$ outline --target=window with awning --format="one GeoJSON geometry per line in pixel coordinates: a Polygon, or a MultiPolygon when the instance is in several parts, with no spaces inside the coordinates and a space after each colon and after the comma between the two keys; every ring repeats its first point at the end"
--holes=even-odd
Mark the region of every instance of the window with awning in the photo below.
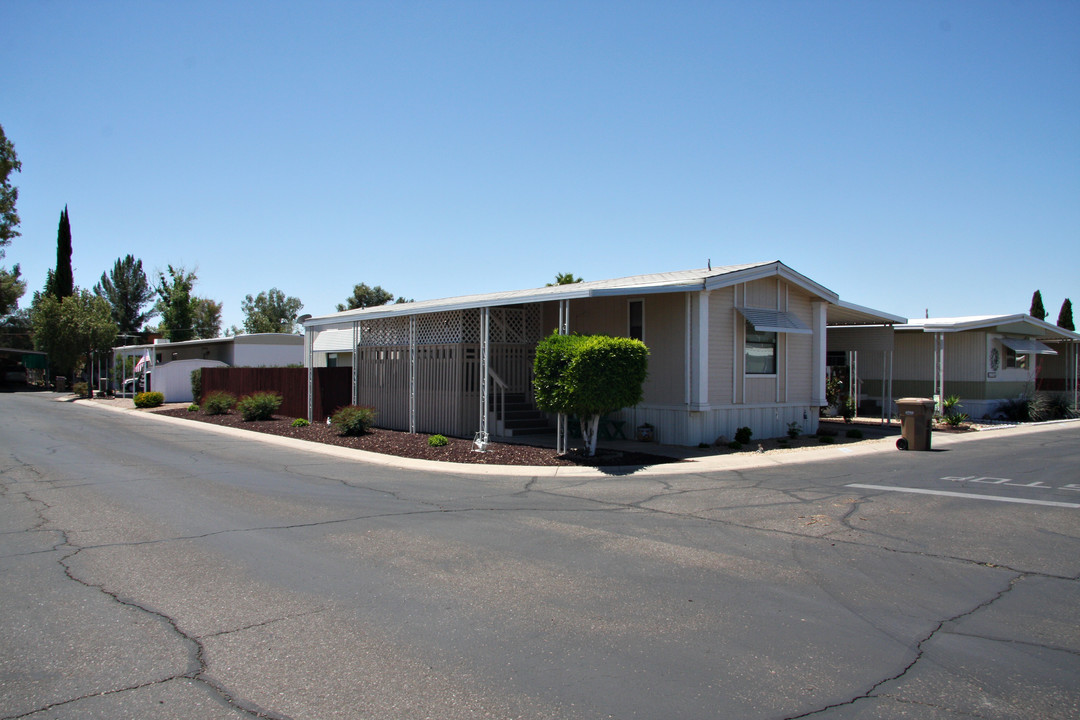
{"type": "Polygon", "coordinates": [[[1036,340],[1027,338],[1001,338],[1001,343],[1007,348],[1011,350],[1018,355],[1055,355],[1058,353],[1046,345],[1036,340]]]}
{"type": "Polygon", "coordinates": [[[743,307],[736,307],[738,311],[757,332],[804,334],[812,334],[813,331],[792,313],[786,311],[743,307]]]}

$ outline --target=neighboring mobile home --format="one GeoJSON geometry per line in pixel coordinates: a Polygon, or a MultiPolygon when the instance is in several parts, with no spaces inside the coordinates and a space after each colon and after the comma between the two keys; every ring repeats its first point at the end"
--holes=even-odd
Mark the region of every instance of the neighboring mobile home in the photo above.
{"type": "MultiPolygon", "coordinates": [[[[175,342],[159,340],[152,344],[124,346],[113,349],[115,358],[132,357],[136,359],[147,358],[146,370],[151,372],[150,389],[165,392],[167,402],[191,402],[190,372],[198,367],[247,367],[301,365],[304,361],[304,339],[301,335],[281,333],[253,334],[175,342]],[[173,370],[166,370],[170,363],[179,363],[173,370]]],[[[114,381],[120,384],[125,380],[126,365],[121,365],[122,370],[114,381]]]]}
{"type": "Polygon", "coordinates": [[[514,434],[517,413],[532,402],[532,366],[537,342],[553,331],[641,338],[651,352],[643,402],[612,415],[610,429],[633,438],[633,428],[646,423],[653,425],[658,442],[691,446],[733,435],[737,428],[748,425],[758,439],[782,435],[793,422],[805,432],[815,432],[824,397],[826,324],[831,313],[846,322],[877,323],[900,319],[841,302],[836,294],[779,262],[692,270],[366,308],[305,319],[307,367],[352,365],[354,402],[376,408],[379,427],[468,437],[478,432],[499,436],[514,434]]]}
{"type": "MultiPolygon", "coordinates": [[[[1079,335],[1024,314],[1014,314],[913,320],[895,327],[891,397],[961,397],[962,411],[974,418],[993,417],[999,405],[1008,400],[1031,396],[1044,385],[1047,358],[1052,358],[1047,388],[1068,391],[1074,404],[1077,385],[1076,361],[1079,335]]],[[[877,363],[859,363],[863,397],[876,397],[888,376],[877,363]]]]}

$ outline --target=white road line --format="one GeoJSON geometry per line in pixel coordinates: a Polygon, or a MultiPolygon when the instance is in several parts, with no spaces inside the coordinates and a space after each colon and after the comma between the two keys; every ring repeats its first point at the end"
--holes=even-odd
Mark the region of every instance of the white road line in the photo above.
{"type": "Polygon", "coordinates": [[[923,494],[1012,503],[1040,505],[1047,506],[1080,509],[1080,504],[1074,503],[1003,497],[968,493],[923,489],[863,484],[850,484],[846,487],[865,489],[879,490],[918,494],[923,494]]]}

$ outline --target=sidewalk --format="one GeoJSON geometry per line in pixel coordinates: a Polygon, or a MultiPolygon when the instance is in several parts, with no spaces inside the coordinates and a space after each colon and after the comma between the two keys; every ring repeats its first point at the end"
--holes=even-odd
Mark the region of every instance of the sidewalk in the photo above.
{"type": "MultiPolygon", "coordinates": [[[[879,421],[857,423],[853,425],[824,421],[821,426],[835,424],[839,429],[857,427],[867,435],[864,439],[839,445],[825,444],[795,448],[778,448],[763,452],[746,451],[716,455],[714,451],[680,446],[650,445],[647,452],[679,458],[683,461],[644,467],[619,467],[489,465],[445,462],[406,458],[198,422],[198,427],[224,435],[269,443],[338,458],[403,469],[433,472],[451,472],[455,474],[584,478],[632,476],[637,477],[697,474],[799,464],[896,451],[895,441],[899,434],[899,425],[881,426],[879,421]]],[[[1033,434],[1064,424],[1074,423],[1080,425],[1080,419],[991,428],[993,433],[974,431],[964,433],[934,432],[932,444],[934,449],[1010,434],[1033,434]]],[[[192,421],[135,409],[130,398],[85,400],[66,396],[57,399],[117,412],[138,413],[156,420],[191,428],[192,421]]],[[[642,451],[642,444],[634,441],[603,442],[602,447],[620,450],[642,451]]],[[[186,402],[165,407],[187,407],[186,402]]]]}

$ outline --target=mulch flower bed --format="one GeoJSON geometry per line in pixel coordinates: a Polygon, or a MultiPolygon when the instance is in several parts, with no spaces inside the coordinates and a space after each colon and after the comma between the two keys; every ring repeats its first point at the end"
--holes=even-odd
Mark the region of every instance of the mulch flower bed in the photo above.
{"type": "Polygon", "coordinates": [[[428,446],[428,434],[416,434],[376,428],[361,436],[346,437],[339,435],[335,427],[317,423],[304,427],[292,427],[292,418],[276,417],[272,420],[246,422],[235,412],[223,415],[208,415],[200,411],[193,412],[181,408],[155,411],[163,415],[229,427],[403,457],[459,463],[502,465],[559,466],[645,466],[679,461],[679,459],[639,452],[623,452],[599,449],[596,457],[586,457],[575,454],[558,456],[553,448],[494,442],[490,443],[487,452],[473,452],[471,440],[450,437],[447,446],[437,447],[428,446]]]}

